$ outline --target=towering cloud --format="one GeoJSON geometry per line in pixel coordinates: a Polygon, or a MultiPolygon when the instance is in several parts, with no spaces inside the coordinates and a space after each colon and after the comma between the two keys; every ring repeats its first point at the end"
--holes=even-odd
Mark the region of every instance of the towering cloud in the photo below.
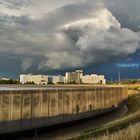
{"type": "Polygon", "coordinates": [[[108,3],[107,8],[108,6],[108,8],[112,13],[121,23],[123,27],[126,27],[131,29],[135,31],[136,31],[140,30],[140,13],[139,15],[140,11],[140,1],[138,0],[132,0],[134,1],[130,0],[109,0],[108,3]]]}
{"type": "Polygon", "coordinates": [[[78,2],[71,4],[67,4],[62,7],[60,7],[45,14],[40,15],[40,17],[33,15],[27,14],[27,13],[16,16],[10,16],[5,13],[0,17],[0,53],[4,53],[7,55],[16,55],[18,59],[23,58],[21,61],[21,66],[23,70],[30,68],[35,60],[36,60],[38,70],[45,69],[60,69],[71,68],[84,67],[93,64],[102,63],[116,60],[124,57],[137,51],[140,47],[139,43],[140,41],[140,34],[126,27],[122,28],[119,22],[110,11],[106,8],[106,4],[101,1],[92,1],[88,0],[90,1],[78,2]],[[25,59],[24,56],[28,57],[30,59],[25,59]]]}

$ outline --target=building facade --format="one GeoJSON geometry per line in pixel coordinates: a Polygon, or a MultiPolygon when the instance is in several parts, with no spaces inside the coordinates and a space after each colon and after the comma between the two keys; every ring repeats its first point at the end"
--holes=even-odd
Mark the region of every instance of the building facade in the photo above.
{"type": "Polygon", "coordinates": [[[98,75],[99,84],[106,84],[106,80],[104,75],[98,75]]]}
{"type": "Polygon", "coordinates": [[[48,76],[44,75],[35,75],[30,74],[26,75],[20,75],[20,82],[21,84],[32,83],[32,82],[38,85],[47,85],[48,81],[48,76]]]}
{"type": "Polygon", "coordinates": [[[89,75],[86,75],[82,76],[82,83],[85,84],[106,84],[106,80],[104,76],[105,75],[100,75],[93,74],[89,75]]]}
{"type": "Polygon", "coordinates": [[[83,75],[83,70],[77,70],[73,72],[67,72],[65,73],[65,77],[60,75],[55,76],[53,75],[31,75],[33,74],[23,75],[25,74],[20,75],[20,82],[21,84],[32,83],[32,82],[38,85],[56,84],[83,84],[81,83],[86,84],[106,84],[106,80],[104,75],[90,74],[92,75],[83,75]]]}
{"type": "Polygon", "coordinates": [[[65,75],[65,83],[74,83],[72,84],[77,83],[82,83],[81,79],[83,75],[83,70],[77,70],[74,72],[67,72],[65,75]]]}
{"type": "Polygon", "coordinates": [[[54,84],[63,84],[65,81],[65,77],[60,75],[56,76],[49,76],[50,81],[48,81],[54,84]]]}

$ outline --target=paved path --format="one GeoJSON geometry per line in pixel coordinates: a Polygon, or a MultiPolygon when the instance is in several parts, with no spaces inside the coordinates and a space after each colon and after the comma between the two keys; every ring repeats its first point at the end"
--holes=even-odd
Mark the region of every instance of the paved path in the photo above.
{"type": "Polygon", "coordinates": [[[75,125],[64,127],[66,128],[61,128],[54,130],[50,132],[50,131],[40,135],[36,133],[33,139],[31,136],[30,138],[20,139],[21,140],[61,140],[65,139],[64,140],[71,137],[79,135],[79,134],[91,129],[96,128],[100,126],[104,125],[110,122],[119,118],[120,118],[126,114],[128,110],[127,106],[123,106],[114,111],[103,115],[99,117],[95,117],[90,119],[86,121],[81,122],[75,125]]]}

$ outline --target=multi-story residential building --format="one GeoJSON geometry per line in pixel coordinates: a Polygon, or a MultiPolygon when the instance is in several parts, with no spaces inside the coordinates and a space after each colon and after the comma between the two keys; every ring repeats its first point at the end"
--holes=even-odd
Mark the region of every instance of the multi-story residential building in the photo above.
{"type": "Polygon", "coordinates": [[[83,71],[81,70],[77,70],[74,72],[67,72],[65,75],[65,83],[81,83],[81,79],[83,75],[83,71]]]}
{"type": "Polygon", "coordinates": [[[98,75],[98,79],[100,84],[106,84],[106,80],[104,75],[98,75]]]}
{"type": "Polygon", "coordinates": [[[82,83],[87,84],[106,84],[106,81],[104,75],[100,75],[92,74],[90,75],[86,75],[82,76],[82,83]]]}
{"type": "Polygon", "coordinates": [[[98,84],[99,83],[99,79],[97,74],[91,74],[91,76],[92,76],[94,80],[93,79],[93,84],[98,84]]]}
{"type": "Polygon", "coordinates": [[[87,84],[93,84],[94,82],[94,77],[90,75],[86,75],[82,76],[82,83],[87,84]]]}
{"type": "Polygon", "coordinates": [[[74,72],[69,72],[65,73],[65,77],[60,75],[56,76],[50,75],[46,76],[48,75],[34,75],[30,74],[26,75],[20,75],[20,83],[25,84],[31,82],[33,82],[38,85],[45,85],[49,83],[55,84],[66,83],[71,84],[69,83],[78,84],[82,84],[80,83],[87,84],[106,84],[106,80],[104,76],[105,75],[90,74],[92,75],[83,75],[83,70],[77,70],[74,72]]]}
{"type": "Polygon", "coordinates": [[[47,85],[48,81],[48,76],[44,75],[35,75],[30,74],[26,75],[20,75],[20,83],[25,84],[29,82],[33,82],[38,85],[47,85]]]}
{"type": "Polygon", "coordinates": [[[49,76],[49,82],[55,84],[60,84],[65,82],[64,78],[65,80],[65,77],[63,76],[60,75],[56,76],[49,76]]]}

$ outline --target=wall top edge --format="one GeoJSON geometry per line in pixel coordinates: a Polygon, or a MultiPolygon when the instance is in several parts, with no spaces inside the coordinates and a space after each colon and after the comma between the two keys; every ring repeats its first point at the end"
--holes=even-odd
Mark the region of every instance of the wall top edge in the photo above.
{"type": "Polygon", "coordinates": [[[88,90],[103,89],[107,89],[116,88],[114,89],[119,88],[117,89],[122,88],[126,89],[127,87],[128,86],[118,85],[112,85],[114,86],[110,85],[112,86],[108,85],[95,85],[97,86],[93,85],[78,85],[72,86],[74,85],[68,86],[69,85],[65,86],[24,86],[18,85],[20,86],[0,86],[0,93],[4,91],[65,91],[69,90],[67,91],[73,90],[71,91],[76,90],[88,90]]]}

